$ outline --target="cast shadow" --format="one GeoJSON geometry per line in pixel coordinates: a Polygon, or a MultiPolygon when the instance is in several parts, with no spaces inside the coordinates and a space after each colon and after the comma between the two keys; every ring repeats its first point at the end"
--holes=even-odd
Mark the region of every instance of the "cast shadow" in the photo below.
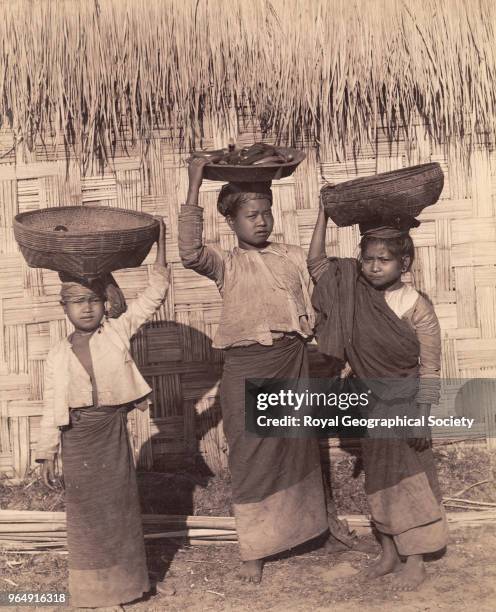
{"type": "MultiPolygon", "coordinates": [[[[321,440],[321,449],[328,449],[332,446],[354,457],[355,461],[353,474],[353,478],[358,478],[363,469],[362,465],[360,441],[360,437],[352,437],[344,435],[342,430],[338,430],[333,433],[332,438],[325,438],[321,440]],[[336,440],[336,444],[332,444],[331,440],[336,440]]],[[[338,377],[344,365],[340,360],[321,354],[315,345],[309,345],[310,378],[324,378],[326,379],[338,377]]],[[[322,458],[323,462],[323,467],[329,468],[330,461],[327,453],[326,457],[322,458]]]]}
{"type": "MultiPolygon", "coordinates": [[[[143,442],[138,457],[138,480],[141,504],[143,514],[166,515],[175,517],[170,527],[158,528],[161,532],[186,532],[188,528],[185,517],[195,514],[195,493],[208,487],[210,479],[227,467],[226,447],[219,426],[222,419],[218,389],[222,368],[219,352],[212,348],[211,338],[191,326],[169,321],[159,321],[144,326],[133,340],[133,354],[140,369],[154,391],[151,397],[150,416],[153,463],[150,467],[150,448],[143,442]]],[[[157,594],[157,588],[165,587],[165,594],[173,581],[166,578],[176,553],[186,544],[183,536],[152,539],[145,536],[158,529],[145,521],[144,526],[148,567],[152,588],[145,600],[157,594]]]]}

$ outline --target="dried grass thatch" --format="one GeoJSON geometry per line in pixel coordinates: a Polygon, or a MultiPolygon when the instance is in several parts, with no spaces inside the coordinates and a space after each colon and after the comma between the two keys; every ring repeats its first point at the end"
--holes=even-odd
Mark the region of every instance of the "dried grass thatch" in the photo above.
{"type": "Polygon", "coordinates": [[[476,132],[495,135],[496,97],[494,86],[496,72],[494,27],[496,6],[492,0],[415,0],[407,3],[394,0],[236,0],[78,0],[12,0],[3,3],[0,24],[0,122],[14,130],[17,139],[32,148],[36,138],[55,134],[80,156],[111,157],[116,140],[144,142],[156,128],[167,128],[176,145],[201,145],[203,120],[207,117],[229,135],[239,116],[254,113],[262,127],[281,139],[294,140],[304,134],[338,153],[374,140],[378,119],[393,132],[403,125],[407,134],[418,114],[428,123],[436,140],[444,143],[476,132]]]}

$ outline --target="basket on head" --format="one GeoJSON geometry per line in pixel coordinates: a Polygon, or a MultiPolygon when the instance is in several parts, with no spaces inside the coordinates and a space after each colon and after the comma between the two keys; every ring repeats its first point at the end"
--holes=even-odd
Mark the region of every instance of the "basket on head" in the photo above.
{"type": "MultiPolygon", "coordinates": [[[[225,165],[210,163],[204,166],[203,175],[206,179],[218,181],[241,182],[267,182],[287,177],[294,173],[299,164],[305,159],[306,155],[304,152],[293,148],[278,147],[276,149],[286,155],[292,155],[292,161],[285,163],[277,163],[262,165],[225,165]]],[[[193,152],[193,157],[208,157],[208,153],[193,152]]]]}
{"type": "Polygon", "coordinates": [[[428,163],[352,180],[333,186],[326,186],[321,189],[321,196],[327,215],[340,227],[366,222],[386,201],[389,208],[394,208],[413,217],[417,216],[424,208],[433,204],[439,199],[444,183],[444,175],[439,163],[428,163]]]}
{"type": "Polygon", "coordinates": [[[102,274],[123,268],[136,267],[142,263],[159,235],[159,222],[149,214],[115,208],[98,206],[68,206],[50,208],[18,214],[14,222],[14,235],[29,266],[65,272],[90,280],[102,274]]]}

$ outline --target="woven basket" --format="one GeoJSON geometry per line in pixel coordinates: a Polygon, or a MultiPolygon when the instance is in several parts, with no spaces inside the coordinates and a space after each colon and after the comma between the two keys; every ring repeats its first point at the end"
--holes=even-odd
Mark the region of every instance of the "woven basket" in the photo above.
{"type": "Polygon", "coordinates": [[[123,268],[137,267],[142,263],[159,235],[159,222],[148,214],[108,207],[92,206],[70,206],[50,208],[18,214],[14,222],[14,235],[29,266],[66,272],[90,280],[104,273],[123,268]]]}
{"type": "Polygon", "coordinates": [[[432,205],[439,199],[444,183],[444,176],[439,163],[429,163],[348,181],[334,186],[326,186],[321,189],[321,197],[327,213],[337,226],[347,226],[366,221],[384,204],[415,217],[426,207],[432,205]]]}
{"type": "Polygon", "coordinates": [[[304,152],[296,149],[290,148],[277,147],[277,150],[285,154],[289,154],[293,156],[293,161],[284,164],[254,165],[245,166],[239,165],[230,165],[208,164],[204,166],[204,177],[210,180],[236,182],[266,182],[283,178],[291,175],[306,156],[304,152]]]}

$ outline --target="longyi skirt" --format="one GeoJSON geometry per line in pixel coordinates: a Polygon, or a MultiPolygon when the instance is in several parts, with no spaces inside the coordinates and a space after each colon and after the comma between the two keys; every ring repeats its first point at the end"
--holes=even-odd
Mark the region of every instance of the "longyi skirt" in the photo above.
{"type": "Polygon", "coordinates": [[[69,588],[72,606],[83,607],[96,607],[113,606],[139,598],[150,589],[147,569],[136,475],[126,426],[128,405],[71,410],[71,424],[62,434],[62,452],[66,502],[67,532],[69,556],[69,588]]]}
{"type": "Polygon", "coordinates": [[[242,560],[260,559],[294,547],[322,534],[328,527],[318,443],[315,438],[260,438],[245,430],[245,378],[278,378],[295,379],[308,377],[308,362],[306,346],[300,338],[283,337],[271,346],[254,345],[226,350],[224,368],[221,384],[221,400],[224,428],[229,448],[229,465],[232,479],[233,505],[242,560]]]}

